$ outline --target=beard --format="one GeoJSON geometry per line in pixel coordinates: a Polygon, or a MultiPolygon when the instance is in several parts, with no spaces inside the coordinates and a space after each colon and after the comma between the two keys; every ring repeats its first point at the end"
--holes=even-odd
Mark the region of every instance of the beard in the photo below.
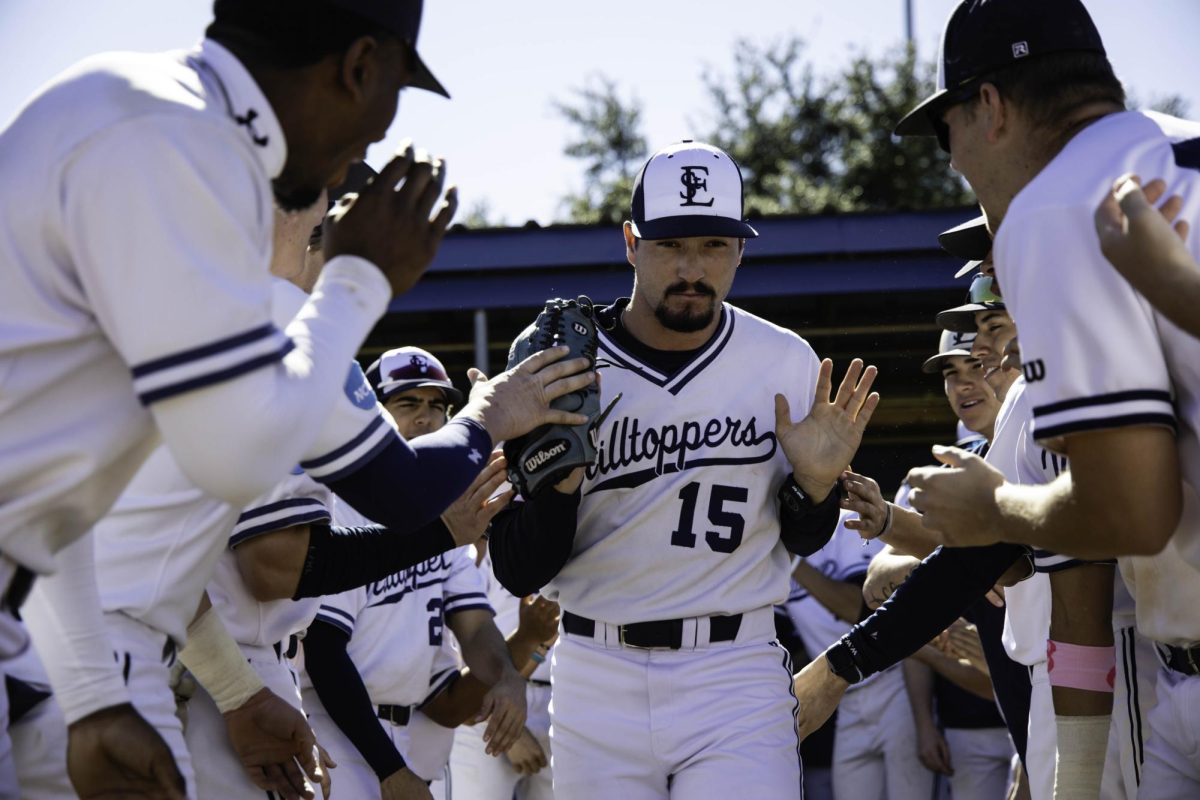
{"type": "Polygon", "coordinates": [[[701,283],[693,285],[679,283],[668,287],[654,311],[655,317],[666,328],[675,332],[690,333],[702,330],[711,324],[714,318],[716,309],[716,293],[709,285],[701,283]],[[707,304],[698,309],[685,308],[677,310],[668,306],[667,302],[671,295],[685,292],[692,292],[706,295],[708,299],[707,304]]]}
{"type": "Polygon", "coordinates": [[[323,186],[284,186],[276,179],[272,184],[273,193],[277,206],[282,210],[288,212],[296,212],[310,208],[319,198],[323,190],[323,186]]]}

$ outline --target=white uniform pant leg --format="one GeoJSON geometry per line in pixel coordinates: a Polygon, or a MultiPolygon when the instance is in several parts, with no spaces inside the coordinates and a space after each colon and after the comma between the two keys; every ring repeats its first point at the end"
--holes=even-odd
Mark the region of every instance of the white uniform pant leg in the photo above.
{"type": "Polygon", "coordinates": [[[159,732],[172,752],[177,766],[185,780],[189,799],[198,798],[196,777],[190,752],[186,744],[182,723],[176,713],[175,695],[170,685],[170,668],[175,659],[173,646],[168,646],[168,635],[119,612],[105,612],[104,619],[118,664],[121,666],[133,705],[140,715],[159,732]]]}
{"type": "MultiPolygon", "coordinates": [[[[514,800],[549,800],[553,799],[552,772],[549,764],[532,776],[523,776],[514,770],[506,756],[494,757],[486,754],[482,735],[487,726],[486,722],[473,725],[462,725],[456,731],[450,762],[450,777],[451,791],[447,800],[514,800]]],[[[529,682],[526,689],[528,713],[526,727],[533,735],[549,759],[551,755],[549,736],[549,715],[550,687],[529,682]]]]}
{"type": "Polygon", "coordinates": [[[1025,766],[1032,800],[1052,800],[1057,748],[1057,732],[1052,695],[1044,660],[1033,666],[1031,672],[1031,693],[1025,766]]]}
{"type": "Polygon", "coordinates": [[[10,735],[8,695],[4,685],[4,673],[0,664],[0,800],[16,799],[20,797],[18,787],[13,741],[10,735]]]}
{"type": "Polygon", "coordinates": [[[888,800],[928,800],[932,797],[936,776],[919,761],[916,728],[910,702],[900,670],[894,670],[894,678],[886,674],[877,686],[866,687],[871,692],[877,716],[876,727],[877,731],[876,740],[883,751],[886,787],[888,800]]]}
{"type": "Polygon", "coordinates": [[[977,729],[947,728],[944,733],[950,753],[954,774],[948,778],[954,800],[991,800],[1005,797],[1009,783],[1014,747],[1006,729],[1002,727],[977,729]]]}
{"type": "Polygon", "coordinates": [[[375,800],[381,797],[380,783],[378,778],[362,756],[325,710],[315,692],[307,688],[302,694],[305,707],[318,742],[338,765],[331,773],[332,779],[331,794],[333,798],[375,800]]]}
{"type": "Polygon", "coordinates": [[[1130,625],[1113,629],[1117,655],[1114,688],[1112,721],[1100,794],[1101,800],[1136,800],[1141,776],[1147,730],[1146,718],[1156,702],[1155,685],[1159,664],[1151,643],[1130,625]]]}
{"type": "MultiPolygon", "coordinates": [[[[29,710],[23,718],[9,729],[12,738],[13,754],[22,800],[73,800],[76,796],[67,775],[66,764],[67,729],[61,709],[52,697],[44,700],[29,710]]],[[[0,797],[9,797],[1,792],[0,797]]]]}
{"type": "MultiPolygon", "coordinates": [[[[186,736],[195,766],[197,790],[201,798],[261,800],[268,795],[253,783],[245,773],[240,760],[230,744],[224,719],[211,697],[203,688],[199,686],[188,704],[186,736]]],[[[296,708],[303,711],[296,673],[288,659],[277,656],[271,648],[242,648],[251,656],[247,659],[267,688],[296,708]]],[[[317,797],[321,797],[320,785],[313,787],[317,797]]],[[[336,779],[339,771],[335,770],[330,773],[336,779]]]]}
{"type": "Polygon", "coordinates": [[[831,768],[834,798],[860,798],[864,800],[886,800],[886,783],[883,753],[876,740],[878,710],[863,693],[867,686],[847,691],[838,705],[831,768]]]}
{"type": "Polygon", "coordinates": [[[1157,704],[1147,717],[1149,732],[1146,742],[1142,779],[1138,800],[1170,800],[1200,797],[1200,677],[1188,676],[1163,667],[1159,670],[1156,688],[1157,704]]]}

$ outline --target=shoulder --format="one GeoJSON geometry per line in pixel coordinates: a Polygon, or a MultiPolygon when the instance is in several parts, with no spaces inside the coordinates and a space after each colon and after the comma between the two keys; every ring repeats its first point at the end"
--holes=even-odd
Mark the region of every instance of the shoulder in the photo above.
{"type": "Polygon", "coordinates": [[[801,357],[816,358],[815,353],[807,341],[797,333],[726,302],[724,306],[727,313],[731,314],[734,325],[734,337],[744,341],[753,341],[758,346],[771,347],[773,357],[777,350],[792,352],[801,357]]]}

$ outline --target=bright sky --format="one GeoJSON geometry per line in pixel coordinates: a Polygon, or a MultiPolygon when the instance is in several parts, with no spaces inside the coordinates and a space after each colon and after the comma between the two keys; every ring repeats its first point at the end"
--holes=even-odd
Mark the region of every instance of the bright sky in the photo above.
{"type": "MultiPolygon", "coordinates": [[[[485,200],[494,214],[515,225],[533,218],[544,224],[562,217],[560,197],[582,184],[582,167],[561,153],[572,132],[553,109],[554,100],[570,100],[572,90],[603,74],[615,80],[623,97],[636,97],[644,106],[644,129],[652,150],[707,127],[706,98],[699,78],[706,68],[726,73],[731,69],[734,41],[743,38],[765,44],[797,34],[809,43],[808,57],[829,74],[845,64],[853,52],[880,53],[903,43],[905,0],[741,0],[607,0],[601,4],[576,0],[427,0],[419,50],[454,98],[451,102],[420,91],[406,92],[388,138],[370,151],[367,159],[378,168],[405,135],[447,159],[450,180],[460,185],[464,209],[485,200]]],[[[197,41],[210,16],[211,0],[0,0],[0,119],[8,120],[39,85],[73,62],[91,53],[114,49],[157,50],[187,47],[197,41]]],[[[1200,49],[1200,3],[1190,0],[1086,0],[1120,76],[1141,98],[1177,93],[1191,101],[1193,117],[1200,116],[1200,49]]],[[[957,0],[913,0],[918,48],[923,58],[933,57],[944,20],[957,0]]]]}

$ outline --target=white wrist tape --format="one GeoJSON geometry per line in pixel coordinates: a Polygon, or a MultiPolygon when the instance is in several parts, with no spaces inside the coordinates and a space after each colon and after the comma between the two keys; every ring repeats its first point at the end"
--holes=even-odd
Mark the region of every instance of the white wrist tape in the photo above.
{"type": "Polygon", "coordinates": [[[264,687],[262,680],[249,664],[236,642],[226,630],[215,609],[210,608],[189,626],[187,644],[178,654],[180,660],[210,695],[221,712],[226,713],[240,707],[252,696],[264,687]]]}
{"type": "Polygon", "coordinates": [[[1099,795],[1111,722],[1111,715],[1084,716],[1068,716],[1056,715],[1057,741],[1057,754],[1054,793],[1054,800],[1095,800],[1099,795]]]}

